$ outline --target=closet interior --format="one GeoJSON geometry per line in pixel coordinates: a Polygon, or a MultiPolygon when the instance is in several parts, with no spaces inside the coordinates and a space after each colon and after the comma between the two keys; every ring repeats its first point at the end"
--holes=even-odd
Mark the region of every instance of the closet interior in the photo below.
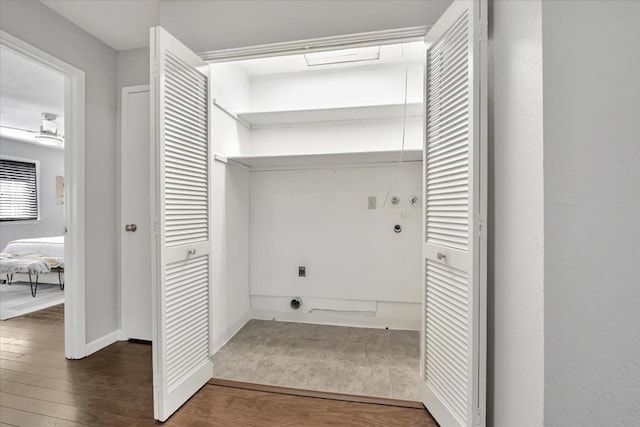
{"type": "Polygon", "coordinates": [[[211,123],[212,247],[211,339],[214,349],[214,378],[269,385],[421,402],[419,369],[423,263],[422,252],[424,73],[425,44],[416,42],[215,63],[211,64],[211,123]]]}

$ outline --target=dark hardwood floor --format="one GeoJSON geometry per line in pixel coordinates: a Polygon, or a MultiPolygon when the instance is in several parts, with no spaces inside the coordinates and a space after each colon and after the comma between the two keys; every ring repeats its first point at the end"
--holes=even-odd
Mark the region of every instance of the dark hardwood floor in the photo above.
{"type": "MultiPolygon", "coordinates": [[[[82,360],[69,361],[64,359],[63,305],[0,322],[0,425],[27,426],[149,426],[158,424],[153,419],[151,346],[138,343],[118,342],[82,360]]],[[[390,427],[431,426],[437,425],[425,410],[322,399],[218,386],[206,385],[164,425],[171,426],[352,426],[386,426],[390,427]]]]}
{"type": "Polygon", "coordinates": [[[153,419],[151,351],[151,345],[118,342],[82,360],[69,361],[64,358],[63,304],[31,314],[0,322],[0,423],[19,426],[47,426],[102,425],[111,423],[111,416],[117,415],[137,419],[153,419]]]}

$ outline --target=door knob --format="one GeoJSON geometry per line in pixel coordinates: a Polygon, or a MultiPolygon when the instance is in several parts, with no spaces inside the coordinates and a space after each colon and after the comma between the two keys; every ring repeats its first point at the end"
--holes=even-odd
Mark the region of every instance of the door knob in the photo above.
{"type": "Polygon", "coordinates": [[[440,260],[445,261],[446,259],[446,254],[439,252],[437,254],[437,259],[440,260]]]}
{"type": "Polygon", "coordinates": [[[125,227],[125,231],[130,232],[136,232],[137,230],[137,225],[135,224],[127,224],[125,227]]]}

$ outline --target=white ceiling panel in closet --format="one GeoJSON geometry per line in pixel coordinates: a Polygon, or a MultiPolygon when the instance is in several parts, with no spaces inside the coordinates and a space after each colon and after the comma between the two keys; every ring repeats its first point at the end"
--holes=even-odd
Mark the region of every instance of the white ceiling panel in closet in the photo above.
{"type": "Polygon", "coordinates": [[[372,52],[372,47],[367,47],[341,50],[303,55],[304,54],[265,58],[252,59],[240,62],[246,73],[250,76],[303,72],[317,70],[347,68],[357,66],[390,64],[406,62],[408,54],[409,61],[422,61],[424,54],[424,42],[419,42],[380,46],[373,47],[377,52],[372,52]],[[323,65],[321,59],[325,60],[327,63],[323,65]]]}

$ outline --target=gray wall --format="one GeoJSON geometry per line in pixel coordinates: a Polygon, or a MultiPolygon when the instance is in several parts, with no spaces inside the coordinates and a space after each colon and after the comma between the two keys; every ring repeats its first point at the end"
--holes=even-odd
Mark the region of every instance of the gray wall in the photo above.
{"type": "Polygon", "coordinates": [[[55,195],[56,176],[64,176],[64,150],[28,143],[6,139],[0,139],[0,155],[16,157],[31,160],[36,160],[40,162],[39,189],[39,213],[40,219],[37,223],[0,222],[0,251],[4,248],[9,241],[26,238],[58,236],[63,234],[64,220],[64,205],[56,205],[55,195]]]}
{"type": "Polygon", "coordinates": [[[637,426],[640,419],[640,1],[575,2],[555,1],[542,3],[544,81],[545,273],[545,426],[637,426]]]}
{"type": "Polygon", "coordinates": [[[36,1],[0,1],[0,28],[5,31],[86,72],[86,133],[85,137],[86,185],[86,265],[86,340],[90,342],[116,330],[118,326],[118,303],[116,249],[116,94],[116,52],[106,45],[36,1]]]}
{"type": "Polygon", "coordinates": [[[149,83],[149,48],[135,49],[117,52],[117,83],[120,96],[122,87],[140,85],[149,83]]]}
{"type": "Polygon", "coordinates": [[[519,426],[541,426],[543,421],[543,277],[544,273],[543,252],[543,223],[542,42],[541,1],[496,1],[491,3],[489,44],[492,52],[490,96],[490,227],[493,231],[489,242],[488,351],[488,411],[489,425],[504,427],[519,426]]]}

